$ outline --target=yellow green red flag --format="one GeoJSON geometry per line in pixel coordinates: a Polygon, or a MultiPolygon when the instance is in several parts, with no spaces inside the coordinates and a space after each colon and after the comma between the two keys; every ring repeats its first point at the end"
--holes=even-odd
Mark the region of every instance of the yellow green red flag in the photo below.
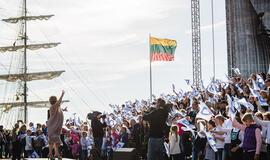
{"type": "Polygon", "coordinates": [[[154,37],[150,37],[150,45],[151,45],[150,49],[151,61],[174,61],[174,56],[175,50],[177,46],[177,44],[176,40],[164,39],[159,39],[154,37]]]}

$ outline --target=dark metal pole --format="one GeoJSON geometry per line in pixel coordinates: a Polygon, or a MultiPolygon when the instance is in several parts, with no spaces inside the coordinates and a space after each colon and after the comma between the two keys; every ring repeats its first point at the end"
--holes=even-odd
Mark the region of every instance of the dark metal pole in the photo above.
{"type": "Polygon", "coordinates": [[[27,39],[27,22],[26,17],[27,15],[26,0],[24,0],[24,122],[27,123],[27,63],[26,55],[27,39]]]}

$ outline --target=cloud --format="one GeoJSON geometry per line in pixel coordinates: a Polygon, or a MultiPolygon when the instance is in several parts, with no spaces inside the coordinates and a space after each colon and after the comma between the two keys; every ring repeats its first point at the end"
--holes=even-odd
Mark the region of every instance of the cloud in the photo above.
{"type": "MultiPolygon", "coordinates": [[[[224,21],[220,21],[222,22],[218,22],[214,24],[214,28],[216,29],[222,27],[226,25],[226,22],[224,21]]],[[[201,26],[201,31],[210,31],[212,28],[212,24],[208,24],[210,25],[201,26]]],[[[192,30],[188,30],[184,32],[187,34],[191,34],[192,32],[192,30]]]]}

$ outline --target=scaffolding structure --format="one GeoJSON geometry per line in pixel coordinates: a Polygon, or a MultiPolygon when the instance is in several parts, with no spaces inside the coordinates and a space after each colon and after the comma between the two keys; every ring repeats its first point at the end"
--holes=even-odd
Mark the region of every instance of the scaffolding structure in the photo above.
{"type": "Polygon", "coordinates": [[[193,86],[196,86],[194,87],[199,88],[201,84],[202,75],[201,68],[201,44],[200,21],[200,0],[191,0],[191,5],[192,31],[192,57],[193,75],[193,86]]]}

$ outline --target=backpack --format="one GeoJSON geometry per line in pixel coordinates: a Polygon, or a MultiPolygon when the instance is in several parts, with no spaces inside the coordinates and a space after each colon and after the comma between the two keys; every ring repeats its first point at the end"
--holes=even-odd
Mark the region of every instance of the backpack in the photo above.
{"type": "Polygon", "coordinates": [[[240,144],[241,142],[241,140],[239,138],[240,130],[236,132],[233,131],[233,128],[231,131],[231,146],[234,147],[240,144]]]}

